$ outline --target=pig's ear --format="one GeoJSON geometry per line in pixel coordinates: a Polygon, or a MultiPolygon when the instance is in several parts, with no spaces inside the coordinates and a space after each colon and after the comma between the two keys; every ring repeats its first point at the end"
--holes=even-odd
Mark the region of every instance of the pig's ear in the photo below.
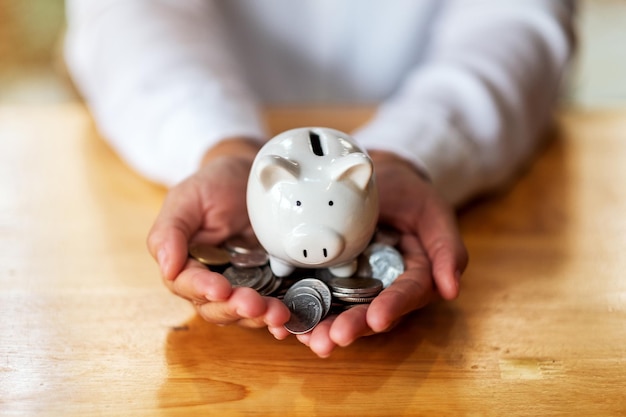
{"type": "Polygon", "coordinates": [[[265,190],[268,190],[276,184],[280,182],[288,182],[293,183],[297,182],[299,174],[299,168],[298,164],[278,155],[266,155],[258,160],[256,170],[258,179],[263,186],[265,190]]]}
{"type": "Polygon", "coordinates": [[[331,179],[338,181],[348,181],[356,186],[356,188],[362,191],[365,190],[373,174],[373,166],[371,161],[368,156],[363,153],[358,152],[356,153],[352,153],[340,158],[333,163],[330,169],[331,171],[331,179]]]}

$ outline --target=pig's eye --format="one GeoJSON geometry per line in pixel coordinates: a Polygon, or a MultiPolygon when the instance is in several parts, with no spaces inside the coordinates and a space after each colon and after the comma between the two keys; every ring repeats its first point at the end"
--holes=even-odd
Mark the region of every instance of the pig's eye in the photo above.
{"type": "Polygon", "coordinates": [[[328,204],[329,206],[333,206],[334,204],[334,203],[331,199],[328,204]]]}
{"type": "Polygon", "coordinates": [[[297,200],[299,201],[296,201],[296,205],[299,206],[301,206],[302,202],[301,204],[301,201],[297,200]]]}

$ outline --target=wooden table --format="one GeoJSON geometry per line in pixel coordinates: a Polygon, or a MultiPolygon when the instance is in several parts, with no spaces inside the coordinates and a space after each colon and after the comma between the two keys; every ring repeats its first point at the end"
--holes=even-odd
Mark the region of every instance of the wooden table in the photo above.
{"type": "MultiPolygon", "coordinates": [[[[70,104],[55,107],[0,107],[0,412],[1,416],[270,415],[398,416],[403,415],[574,415],[626,416],[626,112],[563,111],[558,135],[512,189],[462,211],[460,226],[472,257],[458,301],[433,305],[413,314],[390,334],[366,338],[345,349],[337,349],[329,359],[319,359],[293,338],[279,343],[265,331],[212,326],[196,318],[188,304],[166,291],[145,248],[144,238],[165,193],[137,176],[124,166],[97,135],[90,117],[82,106],[70,104]]],[[[347,130],[369,117],[369,109],[270,110],[270,124],[275,131],[304,124],[324,124],[347,130]]]]}

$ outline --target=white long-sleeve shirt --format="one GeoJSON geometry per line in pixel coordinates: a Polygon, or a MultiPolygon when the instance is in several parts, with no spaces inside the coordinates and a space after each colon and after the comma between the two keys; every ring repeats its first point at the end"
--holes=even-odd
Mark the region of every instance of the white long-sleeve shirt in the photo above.
{"type": "Polygon", "coordinates": [[[130,165],[149,179],[172,186],[196,170],[205,151],[221,139],[234,136],[267,139],[259,111],[259,105],[299,103],[380,103],[379,110],[371,121],[352,134],[365,148],[388,150],[407,158],[427,173],[437,188],[454,204],[506,182],[535,149],[555,105],[561,78],[573,48],[573,5],[567,0],[302,0],[67,0],[68,22],[66,57],[69,69],[91,109],[103,135],[130,165]]]}

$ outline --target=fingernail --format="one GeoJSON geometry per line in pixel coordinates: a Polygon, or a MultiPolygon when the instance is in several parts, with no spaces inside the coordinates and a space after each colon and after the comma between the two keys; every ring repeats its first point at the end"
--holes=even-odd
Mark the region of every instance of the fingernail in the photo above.
{"type": "Polygon", "coordinates": [[[278,340],[281,340],[278,336],[276,332],[276,328],[269,326],[268,325],[268,330],[273,337],[278,340]]]}
{"type": "Polygon", "coordinates": [[[166,251],[165,248],[161,248],[157,253],[157,261],[161,270],[164,275],[166,275],[166,271],[168,267],[168,256],[166,251]]]}
{"type": "Polygon", "coordinates": [[[457,270],[454,275],[455,282],[457,289],[460,287],[460,282],[462,273],[460,272],[462,271],[457,270]]]}

